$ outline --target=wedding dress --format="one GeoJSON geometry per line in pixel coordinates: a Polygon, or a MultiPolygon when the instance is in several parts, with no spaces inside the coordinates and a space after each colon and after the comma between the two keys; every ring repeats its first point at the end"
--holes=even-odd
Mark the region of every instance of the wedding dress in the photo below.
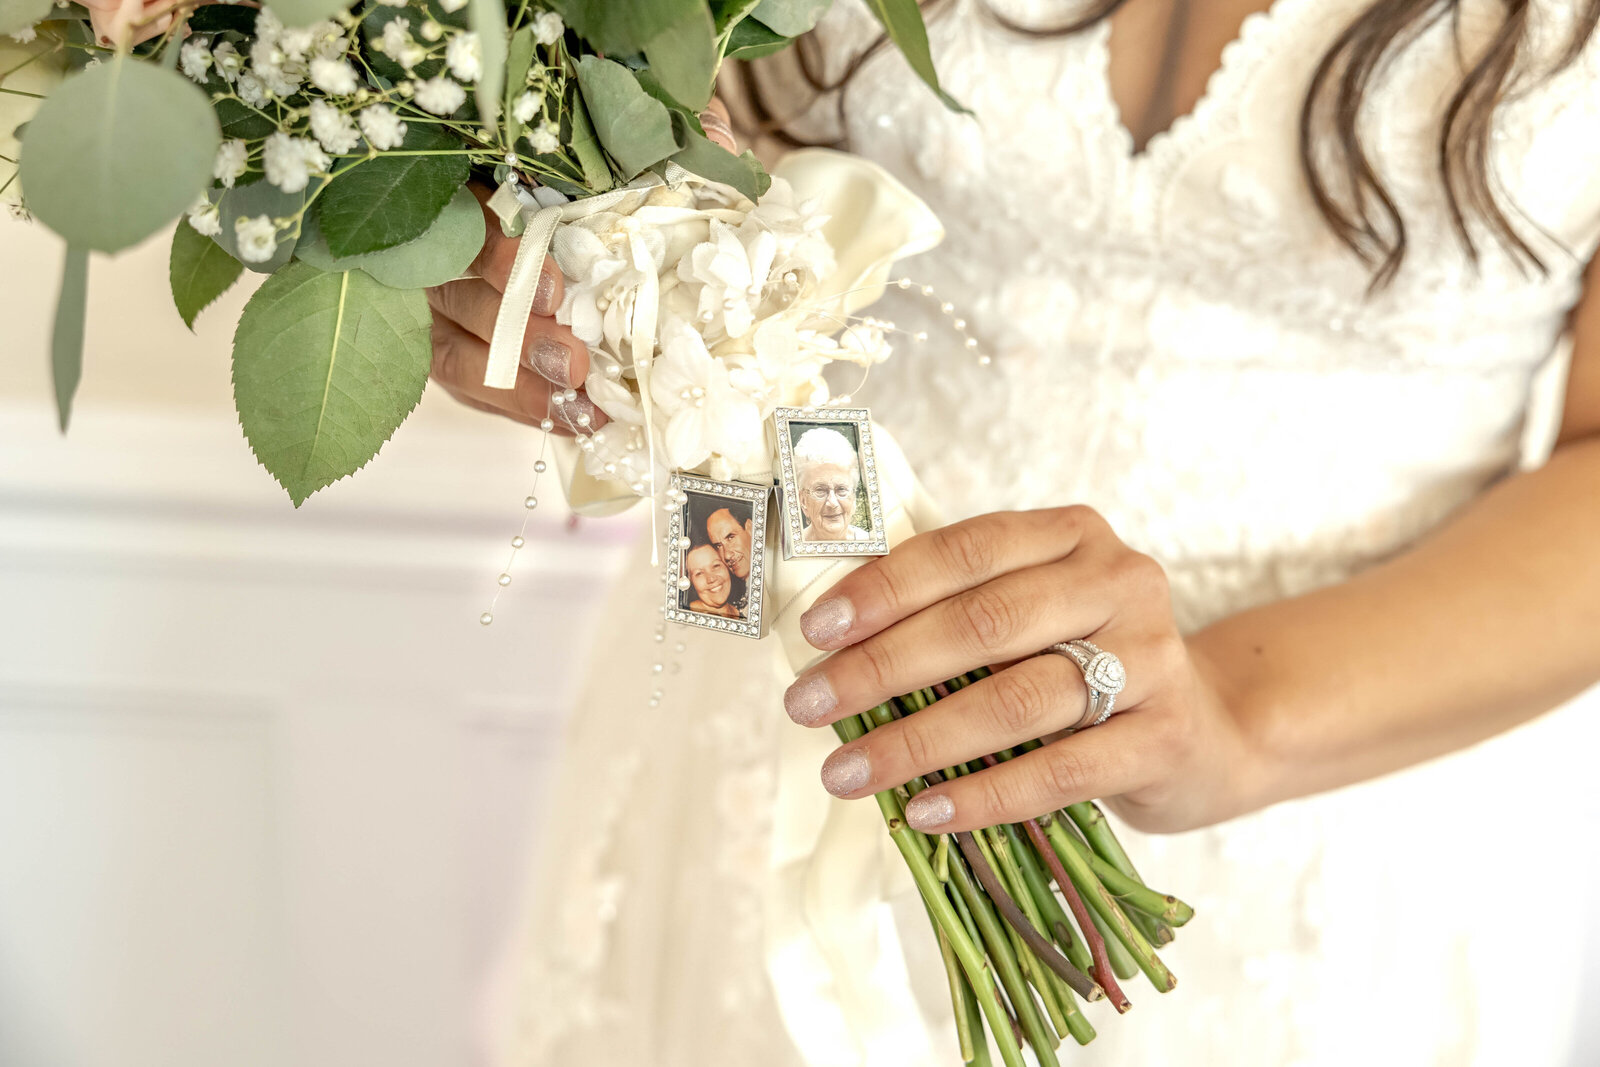
{"type": "MultiPolygon", "coordinates": [[[[888,49],[865,64],[844,99],[851,146],[904,181],[943,218],[946,242],[900,268],[956,304],[995,359],[985,368],[960,349],[921,294],[893,290],[871,312],[930,339],[902,345],[856,394],[892,432],[948,518],[1082,501],[1102,511],[1125,541],[1164,564],[1183,629],[1341,580],[1413,543],[1500,478],[1547,455],[1549,441],[1525,440],[1536,375],[1564,359],[1565,320],[1600,234],[1600,45],[1551,82],[1502,106],[1491,149],[1498,178],[1550,273],[1523,273],[1485,236],[1475,270],[1450,229],[1434,165],[1436,119],[1461,70],[1448,19],[1431,27],[1375,85],[1364,126],[1370,155],[1405,209],[1411,252],[1393,285],[1367,299],[1368,270],[1335,241],[1308,197],[1296,153],[1299,107],[1311,67],[1366,0],[1282,0],[1246,21],[1197,107],[1136,154],[1107,89],[1107,25],[1067,38],[1027,40],[987,20],[976,0],[956,0],[931,21],[930,40],[945,84],[977,117],[947,113],[888,49]]],[[[783,715],[773,644],[657,627],[660,583],[643,550],[611,601],[589,690],[571,719],[559,777],[543,792],[544,844],[531,869],[527,920],[509,955],[516,1004],[505,1055],[517,1067],[767,1067],[957,1063],[949,1003],[928,923],[871,802],[827,799],[814,775],[832,731],[805,731],[783,715]],[[885,843],[881,867],[822,839],[798,879],[777,890],[788,808],[803,800],[866,822],[885,843]],[[816,911],[853,895],[880,901],[853,931],[821,930],[816,911]],[[878,962],[875,973],[854,973],[853,951],[878,962]]],[[[1098,1040],[1059,1049],[1063,1062],[1120,1067],[1564,1064],[1574,1024],[1590,875],[1586,838],[1600,804],[1585,765],[1600,738],[1600,690],[1504,735],[1403,772],[1182,835],[1119,834],[1148,881],[1193,903],[1197,916],[1161,954],[1180,979],[1169,995],[1130,979],[1131,1014],[1089,1008],[1098,1040]]],[[[837,65],[876,35],[862,4],[840,0],[821,27],[837,65]]],[[[1468,0],[1457,32],[1469,58],[1502,16],[1495,0],[1468,0]]],[[[1535,47],[1563,41],[1562,2],[1534,3],[1535,47]]],[[[1046,25],[1061,10],[1048,0],[1000,3],[1012,18],[1046,25]]]]}

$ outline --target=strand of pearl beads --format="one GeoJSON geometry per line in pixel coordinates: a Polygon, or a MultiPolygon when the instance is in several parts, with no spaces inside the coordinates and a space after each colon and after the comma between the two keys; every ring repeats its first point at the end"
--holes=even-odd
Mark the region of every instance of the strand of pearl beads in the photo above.
{"type": "Polygon", "coordinates": [[[544,433],[539,454],[534,464],[534,480],[523,502],[524,514],[517,533],[510,541],[511,551],[504,569],[497,577],[497,587],[488,609],[481,613],[478,620],[482,626],[489,626],[494,620],[494,611],[501,593],[512,581],[511,571],[520,551],[526,544],[526,530],[533,512],[538,506],[537,490],[539,478],[547,469],[546,456],[550,434],[555,428],[554,420],[545,416],[539,427],[544,433]]]}
{"type": "MultiPolygon", "coordinates": [[[[899,289],[907,291],[916,290],[923,296],[937,302],[938,310],[949,319],[949,325],[961,336],[963,349],[973,354],[979,366],[987,367],[992,364],[992,357],[981,349],[980,341],[971,333],[966,319],[958,315],[955,305],[949,301],[938,298],[933,287],[925,284],[920,286],[909,277],[899,277],[890,283],[899,289]]],[[[910,335],[914,342],[925,342],[929,339],[926,331],[916,331],[910,335]]]]}

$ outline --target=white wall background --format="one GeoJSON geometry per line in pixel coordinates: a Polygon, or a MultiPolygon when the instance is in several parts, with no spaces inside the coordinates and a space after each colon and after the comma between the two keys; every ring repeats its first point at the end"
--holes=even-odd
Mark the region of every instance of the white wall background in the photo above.
{"type": "MultiPolygon", "coordinates": [[[[537,821],[537,805],[608,579],[635,540],[631,519],[568,530],[552,483],[492,628],[477,624],[521,516],[537,434],[464,410],[434,392],[369,468],[296,510],[250,455],[231,412],[228,337],[248,290],[230,293],[188,334],[169,304],[165,235],[117,259],[94,258],[85,376],[70,437],[55,432],[46,353],[61,247],[45,230],[0,222],[0,1067],[485,1067],[480,1015],[497,945],[509,926],[537,821]]],[[[1600,1020],[1582,1034],[1572,1067],[1600,1064],[1600,1020]]],[[[1600,994],[1600,942],[1584,987],[1600,994]]]]}

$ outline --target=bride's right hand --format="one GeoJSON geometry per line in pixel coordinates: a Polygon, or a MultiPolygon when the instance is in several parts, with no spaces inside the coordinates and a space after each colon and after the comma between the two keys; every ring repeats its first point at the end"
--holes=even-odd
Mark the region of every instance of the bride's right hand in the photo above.
{"type": "MultiPolygon", "coordinates": [[[[426,290],[433,316],[431,377],[457,400],[470,407],[535,426],[548,416],[555,424],[556,433],[592,432],[608,420],[582,390],[589,364],[587,347],[553,317],[563,298],[564,279],[554,260],[547,256],[536,291],[514,388],[496,389],[482,385],[493,330],[519,241],[503,235],[498,219],[485,205],[492,191],[475,182],[468,185],[481,204],[486,224],[486,242],[469,270],[476,278],[449,282],[426,290]],[[560,405],[551,403],[552,392],[574,389],[577,397],[560,405]]],[[[732,151],[738,151],[724,105],[715,99],[701,118],[707,137],[732,151]]]]}

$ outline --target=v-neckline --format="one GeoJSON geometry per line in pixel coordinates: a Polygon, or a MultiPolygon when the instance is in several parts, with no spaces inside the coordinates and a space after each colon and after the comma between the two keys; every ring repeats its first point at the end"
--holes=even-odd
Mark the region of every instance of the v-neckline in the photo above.
{"type": "Polygon", "coordinates": [[[1233,91],[1233,84],[1249,65],[1242,61],[1240,54],[1255,44],[1257,36],[1283,22],[1285,9],[1293,5],[1293,0],[1271,0],[1266,8],[1246,14],[1235,34],[1221,50],[1218,64],[1208,76],[1202,92],[1191,107],[1148,138],[1142,147],[1135,148],[1135,136],[1127,125],[1112,88],[1110,43],[1112,30],[1110,18],[1102,19],[1093,29],[1093,43],[1099,86],[1123,157],[1134,167],[1169,158],[1217,108],[1228,101],[1233,91]]]}

